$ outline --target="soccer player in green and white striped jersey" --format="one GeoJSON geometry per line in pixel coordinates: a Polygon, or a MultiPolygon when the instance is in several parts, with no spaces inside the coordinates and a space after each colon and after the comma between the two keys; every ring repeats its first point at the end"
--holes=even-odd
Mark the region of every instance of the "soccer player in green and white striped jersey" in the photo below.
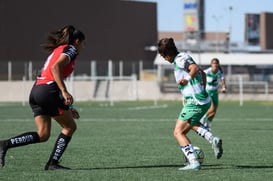
{"type": "Polygon", "coordinates": [[[175,79],[182,94],[184,98],[184,105],[178,117],[174,130],[174,135],[182,151],[189,162],[190,163],[178,170],[198,170],[202,168],[196,157],[194,153],[194,149],[192,144],[186,134],[191,130],[195,131],[198,135],[206,139],[212,146],[216,159],[220,159],[223,153],[222,144],[222,140],[215,136],[200,123],[200,120],[209,108],[211,104],[210,98],[205,89],[206,83],[206,76],[205,74],[194,61],[191,56],[185,53],[179,53],[172,38],[164,38],[159,41],[158,46],[158,51],[161,56],[167,61],[174,65],[174,71],[175,79]]]}
{"type": "Polygon", "coordinates": [[[206,73],[207,84],[206,82],[206,90],[211,98],[212,102],[212,103],[209,109],[206,114],[205,114],[201,120],[201,124],[202,122],[206,128],[210,129],[213,118],[215,117],[219,102],[218,93],[219,84],[221,83],[221,92],[225,93],[226,91],[226,85],[225,81],[224,74],[223,70],[221,69],[219,59],[215,58],[214,57],[211,61],[211,67],[208,68],[203,71],[206,73]]]}

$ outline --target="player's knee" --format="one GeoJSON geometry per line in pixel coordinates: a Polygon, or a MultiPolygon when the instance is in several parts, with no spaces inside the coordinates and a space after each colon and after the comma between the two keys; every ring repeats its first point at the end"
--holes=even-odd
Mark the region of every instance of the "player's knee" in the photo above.
{"type": "Polygon", "coordinates": [[[177,138],[183,134],[183,133],[177,130],[174,130],[173,134],[175,138],[177,138]]]}
{"type": "Polygon", "coordinates": [[[77,129],[77,125],[76,124],[72,127],[71,132],[74,133],[77,129]]]}
{"type": "Polygon", "coordinates": [[[64,128],[64,131],[68,134],[66,135],[71,135],[77,130],[77,126],[78,125],[74,124],[69,127],[64,128]]]}
{"type": "Polygon", "coordinates": [[[213,111],[210,116],[210,117],[214,117],[216,113],[216,111],[213,111]]]}
{"type": "Polygon", "coordinates": [[[50,133],[45,133],[41,132],[39,133],[38,131],[39,139],[40,137],[40,142],[45,142],[49,139],[50,135],[50,133]]]}

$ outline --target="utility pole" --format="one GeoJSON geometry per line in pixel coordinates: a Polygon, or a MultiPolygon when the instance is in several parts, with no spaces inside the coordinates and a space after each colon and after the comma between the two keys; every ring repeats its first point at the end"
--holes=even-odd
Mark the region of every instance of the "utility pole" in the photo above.
{"type": "Polygon", "coordinates": [[[228,41],[228,53],[231,53],[231,39],[232,25],[232,13],[233,7],[231,6],[229,6],[229,26],[228,30],[229,34],[228,41]]]}

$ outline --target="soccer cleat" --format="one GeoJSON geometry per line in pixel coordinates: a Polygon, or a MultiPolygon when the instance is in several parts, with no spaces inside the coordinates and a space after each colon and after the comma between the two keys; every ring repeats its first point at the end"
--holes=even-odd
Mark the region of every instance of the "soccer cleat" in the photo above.
{"type": "Polygon", "coordinates": [[[185,166],[190,164],[186,156],[183,156],[184,159],[183,160],[184,163],[182,164],[185,166]]]}
{"type": "Polygon", "coordinates": [[[46,170],[69,170],[72,168],[62,166],[58,164],[46,164],[45,169],[46,170]]]}
{"type": "Polygon", "coordinates": [[[52,164],[48,165],[48,163],[45,167],[45,170],[69,170],[72,168],[62,166],[58,164],[52,164]]]}
{"type": "Polygon", "coordinates": [[[5,163],[5,158],[7,150],[7,146],[5,141],[0,141],[0,167],[4,167],[5,163]]]}
{"type": "Polygon", "coordinates": [[[220,159],[222,157],[223,151],[222,144],[222,140],[220,138],[216,137],[214,137],[213,140],[212,144],[212,148],[214,149],[215,158],[218,159],[220,159]]]}
{"type": "Polygon", "coordinates": [[[194,163],[188,164],[185,166],[178,169],[179,170],[200,170],[201,168],[201,167],[200,163],[196,162],[198,163],[194,163]]]}
{"type": "Polygon", "coordinates": [[[189,165],[190,163],[187,161],[186,161],[182,164],[185,166],[189,165]]]}

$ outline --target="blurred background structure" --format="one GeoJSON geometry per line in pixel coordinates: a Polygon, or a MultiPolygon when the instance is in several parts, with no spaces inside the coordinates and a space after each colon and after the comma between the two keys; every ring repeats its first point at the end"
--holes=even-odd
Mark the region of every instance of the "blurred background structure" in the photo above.
{"type": "MultiPolygon", "coordinates": [[[[66,25],[71,24],[83,31],[86,35],[86,48],[78,58],[78,66],[75,75],[90,75],[90,63],[93,59],[97,61],[96,74],[103,76],[108,75],[107,63],[110,59],[115,63],[120,61],[124,62],[123,74],[129,75],[137,71],[136,62],[143,60],[144,67],[148,68],[153,67],[153,62],[156,52],[145,51],[143,47],[157,43],[157,28],[156,3],[149,3],[114,0],[94,0],[90,1],[80,0],[76,2],[71,0],[60,0],[56,1],[52,0],[45,1],[25,0],[21,1],[13,0],[0,0],[0,16],[1,26],[0,33],[1,37],[0,48],[0,60],[1,64],[0,77],[3,80],[7,79],[7,62],[12,61],[12,79],[21,79],[29,67],[28,64],[31,60],[33,70],[39,70],[42,66],[47,56],[40,46],[45,41],[47,33],[62,27],[66,25]]],[[[118,69],[118,65],[114,64],[112,69],[118,69]]]]}
{"type": "MultiPolygon", "coordinates": [[[[177,99],[179,92],[173,78],[172,67],[163,60],[157,53],[156,45],[159,39],[166,37],[173,37],[179,50],[189,52],[200,66],[204,68],[208,67],[212,58],[218,57],[226,75],[229,94],[221,97],[230,99],[237,95],[250,94],[250,98],[257,98],[260,94],[264,95],[264,99],[268,99],[273,92],[273,33],[273,23],[273,12],[246,13],[244,17],[244,23],[236,26],[244,26],[244,42],[231,42],[232,22],[231,15],[234,10],[232,6],[227,7],[230,18],[227,31],[211,32],[206,31],[206,21],[205,11],[209,9],[204,0],[180,0],[184,3],[181,8],[183,12],[181,22],[176,22],[183,24],[183,31],[177,32],[158,31],[158,7],[156,2],[152,2],[117,0],[98,0],[88,1],[80,0],[76,2],[71,0],[45,1],[26,0],[22,1],[10,0],[0,0],[0,19],[1,23],[0,34],[1,38],[0,47],[0,86],[4,88],[4,92],[0,94],[0,101],[6,101],[27,100],[29,88],[33,82],[37,73],[42,67],[47,55],[39,46],[45,41],[46,33],[68,24],[72,24],[87,34],[87,42],[85,51],[78,57],[75,73],[69,81],[70,87],[80,100],[127,100],[150,99],[177,99]],[[18,83],[23,81],[21,95],[12,92],[18,83]]],[[[217,25],[221,20],[221,16],[215,15],[212,18],[217,25]]]]}

